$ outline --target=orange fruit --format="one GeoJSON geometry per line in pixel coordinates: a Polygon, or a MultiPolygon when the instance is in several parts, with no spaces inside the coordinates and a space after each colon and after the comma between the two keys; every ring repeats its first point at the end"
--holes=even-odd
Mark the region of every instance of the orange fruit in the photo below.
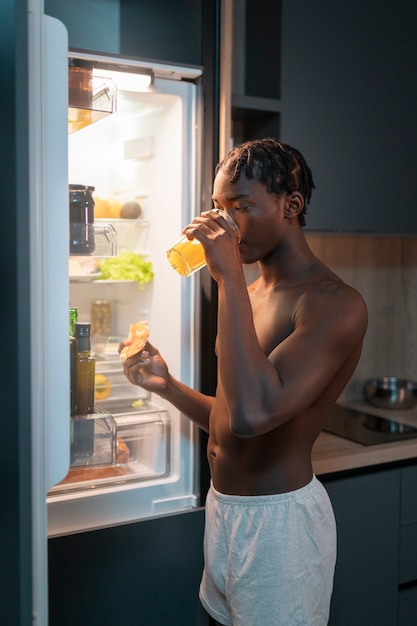
{"type": "Polygon", "coordinates": [[[109,201],[105,198],[99,196],[93,195],[95,204],[94,209],[94,218],[104,218],[109,217],[110,208],[109,207],[109,201]]]}
{"type": "Polygon", "coordinates": [[[113,198],[109,198],[111,199],[108,199],[109,212],[107,216],[105,217],[116,219],[120,218],[121,208],[121,203],[117,200],[113,198]]]}

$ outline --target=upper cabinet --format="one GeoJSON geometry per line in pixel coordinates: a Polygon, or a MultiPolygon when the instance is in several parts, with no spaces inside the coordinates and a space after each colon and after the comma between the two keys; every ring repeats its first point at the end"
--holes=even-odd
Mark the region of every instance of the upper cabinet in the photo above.
{"type": "Polygon", "coordinates": [[[282,5],[281,91],[281,139],[302,151],[312,169],[316,186],[307,215],[307,230],[401,234],[417,234],[415,171],[417,160],[417,11],[412,0],[401,0],[396,4],[380,0],[335,2],[331,0],[290,0],[282,5]]]}
{"type": "Polygon", "coordinates": [[[203,0],[134,0],[120,0],[121,32],[121,51],[122,55],[160,60],[175,63],[179,65],[203,65],[203,17],[204,13],[203,0]]]}
{"type": "MultiPolygon", "coordinates": [[[[232,60],[231,116],[232,122],[231,134],[233,143],[236,144],[246,140],[269,136],[279,136],[280,106],[280,49],[281,27],[281,1],[259,0],[233,0],[230,4],[232,8],[230,15],[230,36],[233,42],[231,50],[232,60]]],[[[223,47],[227,46],[227,34],[225,34],[223,47]]],[[[227,17],[223,16],[223,28],[227,23],[227,17]]]]}
{"type": "Polygon", "coordinates": [[[69,48],[112,54],[120,54],[120,0],[72,0],[68,3],[61,0],[44,0],[45,13],[60,20],[68,30],[69,48]]]}
{"type": "Polygon", "coordinates": [[[66,2],[59,0],[45,0],[45,12],[63,22],[68,30],[70,48],[96,52],[142,58],[181,65],[203,65],[203,26],[206,4],[212,4],[205,0],[135,0],[73,0],[66,2]]]}

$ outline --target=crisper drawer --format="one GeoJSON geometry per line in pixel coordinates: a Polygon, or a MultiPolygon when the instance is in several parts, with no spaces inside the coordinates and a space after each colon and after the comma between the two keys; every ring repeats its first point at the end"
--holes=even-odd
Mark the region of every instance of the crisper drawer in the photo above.
{"type": "Polygon", "coordinates": [[[111,421],[113,439],[110,445],[107,430],[105,442],[102,437],[102,430],[96,424],[105,420],[100,413],[99,421],[91,416],[84,420],[74,420],[77,426],[80,421],[85,429],[82,434],[87,434],[87,438],[82,440],[81,452],[73,456],[71,467],[66,477],[49,491],[49,496],[83,490],[96,489],[114,484],[129,483],[159,478],[168,475],[170,468],[170,421],[167,411],[158,408],[146,402],[141,411],[125,411],[106,416],[107,423],[111,421]],[[91,422],[95,428],[87,430],[91,422]]]}
{"type": "Polygon", "coordinates": [[[399,583],[401,584],[417,580],[417,524],[402,527],[400,531],[400,578],[399,583]]]}

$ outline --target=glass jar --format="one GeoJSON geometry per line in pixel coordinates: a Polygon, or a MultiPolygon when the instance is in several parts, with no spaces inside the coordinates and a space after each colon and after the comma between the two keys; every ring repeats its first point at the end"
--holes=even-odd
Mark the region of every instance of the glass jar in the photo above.
{"type": "Polygon", "coordinates": [[[88,61],[77,59],[69,59],[68,75],[69,85],[69,107],[75,107],[85,109],[91,109],[92,107],[93,92],[92,63],[88,61]]]}
{"type": "Polygon", "coordinates": [[[107,300],[98,299],[91,302],[91,323],[92,327],[91,332],[93,338],[97,335],[102,335],[107,338],[111,335],[112,327],[112,313],[111,302],[107,300]]]}
{"type": "Polygon", "coordinates": [[[95,249],[94,228],[94,200],[92,194],[96,187],[74,184],[69,185],[69,214],[70,236],[70,254],[77,255],[89,255],[93,253],[95,249]]]}

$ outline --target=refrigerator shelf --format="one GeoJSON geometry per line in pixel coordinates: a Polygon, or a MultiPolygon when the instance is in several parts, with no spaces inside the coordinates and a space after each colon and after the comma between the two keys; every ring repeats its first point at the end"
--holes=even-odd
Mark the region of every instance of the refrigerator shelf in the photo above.
{"type": "Polygon", "coordinates": [[[106,400],[100,400],[100,407],[112,414],[123,415],[132,413],[153,412],[158,409],[153,408],[144,391],[142,398],[137,392],[136,394],[132,393],[128,396],[120,394],[119,395],[115,394],[110,398],[106,400]]]}

